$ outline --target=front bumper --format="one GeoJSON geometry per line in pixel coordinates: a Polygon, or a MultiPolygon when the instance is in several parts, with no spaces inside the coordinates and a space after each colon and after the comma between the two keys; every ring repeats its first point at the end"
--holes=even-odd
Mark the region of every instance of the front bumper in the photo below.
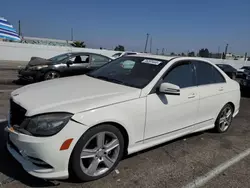
{"type": "Polygon", "coordinates": [[[20,69],[18,72],[18,77],[23,80],[32,81],[40,79],[43,75],[43,73],[39,71],[34,70],[30,70],[20,69]]]}
{"type": "Polygon", "coordinates": [[[11,154],[23,167],[25,171],[34,176],[39,178],[48,179],[67,179],[69,175],[68,169],[70,157],[74,147],[77,142],[82,135],[87,129],[88,127],[70,120],[69,123],[57,134],[53,136],[49,137],[37,137],[26,135],[19,133],[8,127],[7,126],[5,130],[9,133],[7,147],[8,150],[11,154]],[[65,150],[60,151],[60,148],[64,141],[73,138],[73,140],[69,148],[65,150]]]}

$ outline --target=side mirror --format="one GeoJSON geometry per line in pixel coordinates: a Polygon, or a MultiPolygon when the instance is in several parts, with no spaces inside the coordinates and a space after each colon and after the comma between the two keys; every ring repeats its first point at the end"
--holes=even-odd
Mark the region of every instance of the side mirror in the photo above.
{"type": "Polygon", "coordinates": [[[66,63],[68,67],[73,64],[73,62],[69,60],[66,62],[66,63]]]}
{"type": "Polygon", "coordinates": [[[164,82],[166,83],[162,83],[159,88],[159,93],[161,93],[173,95],[180,95],[180,87],[176,85],[170,83],[164,82]]]}

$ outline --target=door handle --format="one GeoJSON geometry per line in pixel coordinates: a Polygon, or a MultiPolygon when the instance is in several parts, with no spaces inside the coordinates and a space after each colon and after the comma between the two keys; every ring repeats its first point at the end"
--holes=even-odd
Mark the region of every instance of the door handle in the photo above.
{"type": "Polygon", "coordinates": [[[195,96],[195,93],[193,93],[188,96],[189,99],[194,98],[195,98],[196,94],[195,96]]]}

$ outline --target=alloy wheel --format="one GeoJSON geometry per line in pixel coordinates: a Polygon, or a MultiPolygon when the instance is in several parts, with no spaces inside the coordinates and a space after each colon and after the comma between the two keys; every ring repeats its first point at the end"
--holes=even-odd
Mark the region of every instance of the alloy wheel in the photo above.
{"type": "Polygon", "coordinates": [[[232,110],[228,105],[227,107],[223,109],[222,113],[220,114],[219,123],[219,127],[222,132],[225,132],[229,127],[232,121],[232,110]]]}
{"type": "Polygon", "coordinates": [[[49,72],[48,74],[47,72],[45,79],[48,80],[55,79],[60,77],[58,73],[56,72],[49,72]]]}
{"type": "Polygon", "coordinates": [[[120,149],[119,141],[116,135],[110,132],[99,132],[90,138],[85,145],[82,150],[80,157],[80,163],[82,171],[89,176],[99,176],[107,172],[114,165],[118,158],[120,149]]]}

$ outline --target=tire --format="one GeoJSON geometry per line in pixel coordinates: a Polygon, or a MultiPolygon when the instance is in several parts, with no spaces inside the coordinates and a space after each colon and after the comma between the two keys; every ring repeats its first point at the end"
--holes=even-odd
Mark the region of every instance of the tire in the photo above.
{"type": "Polygon", "coordinates": [[[46,72],[44,76],[44,80],[49,80],[53,79],[60,78],[60,73],[56,71],[51,70],[51,71],[46,72]]]}
{"type": "Polygon", "coordinates": [[[219,114],[217,118],[215,123],[215,127],[214,130],[218,133],[222,133],[227,132],[231,125],[233,118],[233,109],[232,105],[228,104],[226,104],[222,109],[219,114]]]}
{"type": "Polygon", "coordinates": [[[111,125],[107,124],[103,124],[90,129],[85,133],[82,136],[77,143],[73,151],[70,159],[69,168],[70,177],[75,177],[79,180],[84,181],[90,181],[98,179],[103,177],[107,175],[116,167],[123,156],[124,152],[124,139],[122,134],[119,129],[111,125]],[[104,145],[100,144],[101,142],[97,143],[97,140],[101,140],[103,133],[104,135],[104,145]],[[84,149],[89,152],[83,152],[83,148],[84,149]],[[117,143],[119,146],[114,147],[117,143]],[[111,150],[112,144],[114,148],[111,150]],[[95,168],[89,168],[93,166],[95,168]]]}

